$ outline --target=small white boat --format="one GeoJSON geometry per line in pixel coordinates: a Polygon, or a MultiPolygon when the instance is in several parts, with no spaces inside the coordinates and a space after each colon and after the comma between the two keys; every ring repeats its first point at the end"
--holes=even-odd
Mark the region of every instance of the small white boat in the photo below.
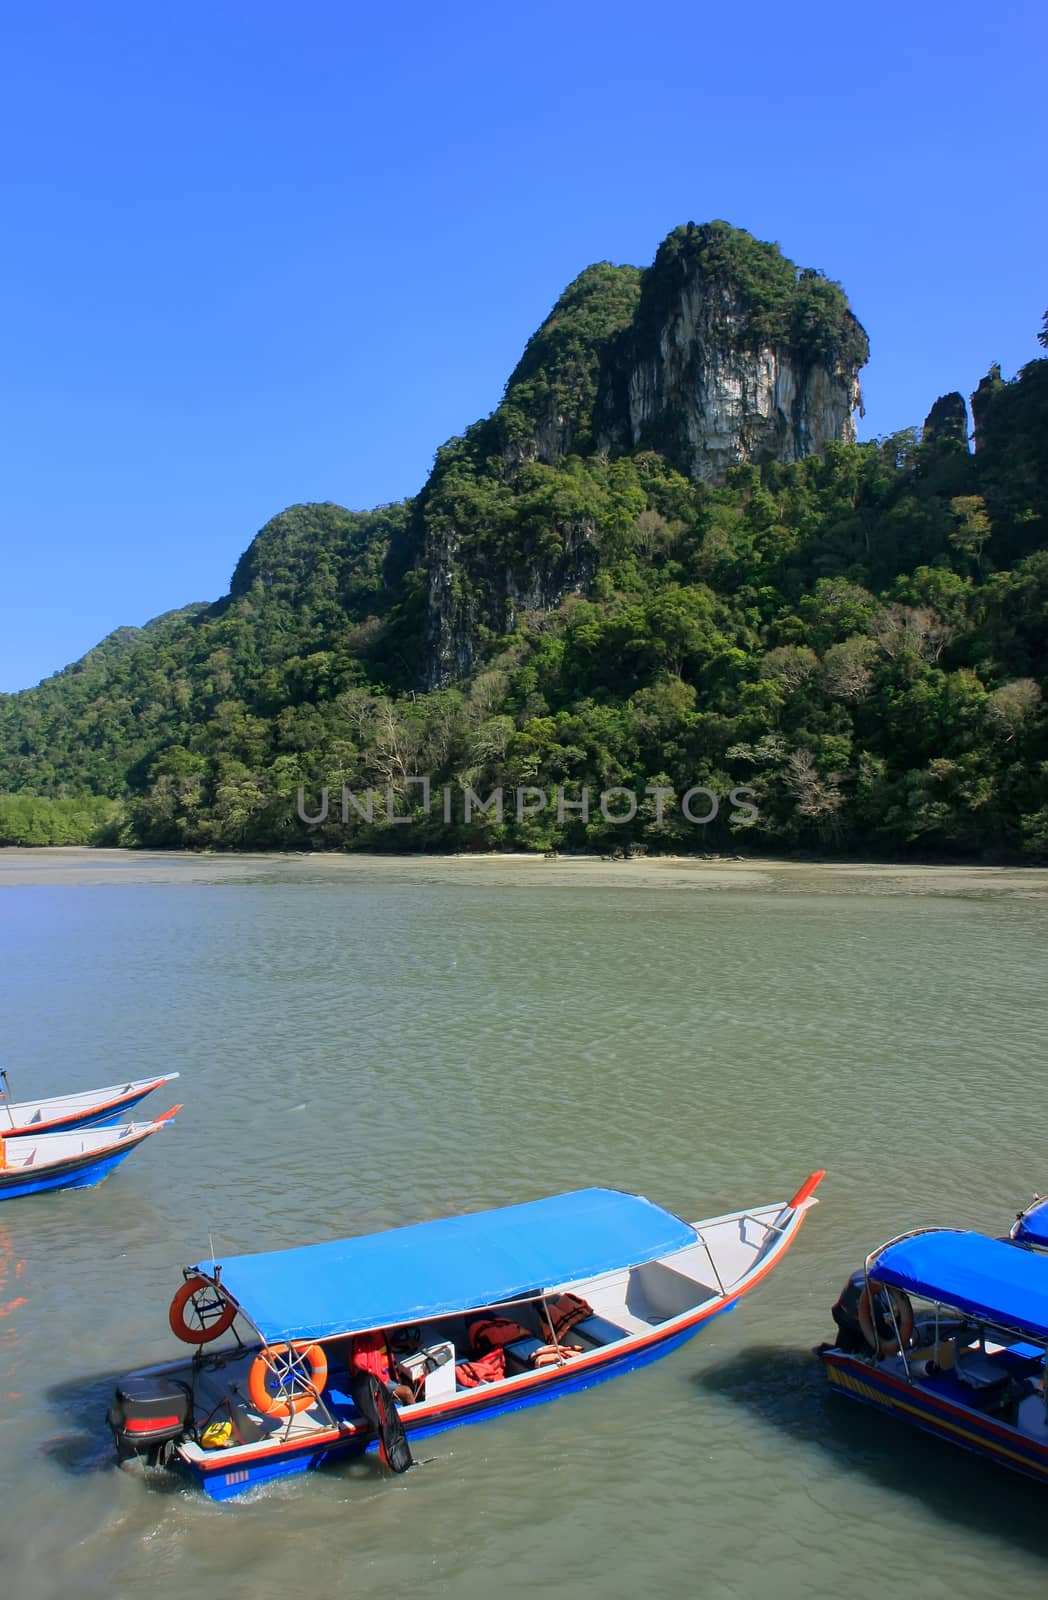
{"type": "Polygon", "coordinates": [[[73,1094],[13,1103],[7,1099],[6,1073],[0,1071],[0,1134],[12,1137],[66,1132],[77,1128],[114,1126],[124,1120],[128,1112],[151,1092],[178,1078],[177,1072],[73,1094]]]}
{"type": "Polygon", "coordinates": [[[0,1131],[0,1201],[52,1189],[94,1186],[148,1137],[170,1122],[181,1108],[177,1104],[155,1120],[112,1127],[76,1129],[70,1132],[7,1136],[0,1131]]]}

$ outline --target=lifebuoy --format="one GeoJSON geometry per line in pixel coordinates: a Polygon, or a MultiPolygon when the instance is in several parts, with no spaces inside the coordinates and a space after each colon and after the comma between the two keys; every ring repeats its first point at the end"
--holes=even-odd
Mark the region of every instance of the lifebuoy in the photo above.
{"type": "Polygon", "coordinates": [[[262,1415],[279,1418],[292,1417],[315,1403],[327,1379],[328,1369],[327,1359],[323,1348],[318,1344],[307,1341],[297,1341],[262,1348],[252,1364],[248,1376],[248,1393],[253,1407],[262,1415]],[[277,1386],[275,1392],[269,1386],[274,1380],[277,1386]],[[302,1370],[308,1366],[308,1377],[302,1370]]]}
{"type": "MultiPolygon", "coordinates": [[[[878,1336],[872,1312],[870,1288],[868,1283],[862,1291],[857,1312],[860,1328],[867,1344],[881,1356],[891,1356],[900,1352],[900,1342],[896,1339],[882,1339],[878,1336]]],[[[913,1308],[908,1296],[901,1290],[891,1287],[885,1289],[880,1286],[878,1292],[889,1294],[896,1326],[901,1337],[902,1346],[908,1345],[913,1332],[914,1322],[913,1308]]]]}
{"type": "Polygon", "coordinates": [[[237,1314],[237,1307],[222,1297],[216,1286],[203,1277],[195,1276],[187,1279],[175,1294],[169,1309],[169,1324],[176,1337],[189,1344],[202,1345],[222,1335],[232,1326],[237,1314]],[[196,1314],[199,1323],[195,1327],[187,1320],[186,1311],[191,1304],[196,1314]],[[219,1314],[211,1317],[217,1309],[219,1314]],[[198,1300],[197,1296],[208,1296],[198,1300]]]}

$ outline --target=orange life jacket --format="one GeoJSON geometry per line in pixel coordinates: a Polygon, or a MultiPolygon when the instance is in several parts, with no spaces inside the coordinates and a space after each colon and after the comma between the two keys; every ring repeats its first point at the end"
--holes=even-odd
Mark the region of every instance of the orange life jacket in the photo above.
{"type": "Polygon", "coordinates": [[[569,1291],[558,1296],[552,1297],[541,1303],[539,1308],[540,1326],[545,1338],[552,1342],[561,1341],[573,1327],[594,1315],[593,1308],[583,1299],[569,1291]]]}
{"type": "Polygon", "coordinates": [[[459,1383],[468,1388],[495,1381],[505,1376],[505,1354],[503,1348],[499,1347],[471,1361],[457,1364],[455,1370],[456,1378],[459,1383]]]}

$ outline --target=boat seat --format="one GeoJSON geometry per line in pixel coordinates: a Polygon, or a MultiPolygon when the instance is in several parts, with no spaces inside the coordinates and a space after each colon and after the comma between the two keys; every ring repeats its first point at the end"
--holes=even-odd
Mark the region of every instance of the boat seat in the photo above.
{"type": "Polygon", "coordinates": [[[1007,1383],[1009,1376],[1008,1370],[991,1356],[980,1351],[957,1350],[954,1370],[959,1381],[972,1389],[978,1390],[995,1389],[1007,1383]]]}
{"type": "MultiPolygon", "coordinates": [[[[561,1342],[569,1345],[580,1342],[592,1349],[604,1346],[627,1337],[627,1330],[595,1314],[570,1329],[561,1342]]],[[[536,1351],[544,1347],[544,1342],[535,1336],[518,1340],[504,1347],[508,1371],[516,1373],[531,1370],[531,1360],[536,1351]]]]}
{"type": "Polygon", "coordinates": [[[1004,1373],[1001,1383],[990,1386],[976,1387],[960,1378],[952,1371],[943,1371],[921,1380],[921,1385],[942,1398],[974,1410],[986,1412],[993,1411],[1002,1398],[1007,1388],[1008,1376],[1004,1373]]]}
{"type": "Polygon", "coordinates": [[[535,1337],[530,1337],[513,1342],[503,1347],[506,1359],[507,1371],[513,1373],[518,1373],[531,1370],[531,1359],[535,1352],[543,1347],[542,1341],[535,1337]]]}
{"type": "Polygon", "coordinates": [[[580,1335],[594,1346],[602,1346],[627,1337],[627,1330],[598,1315],[594,1315],[575,1325],[566,1337],[569,1343],[576,1335],[580,1335]]]}
{"type": "Polygon", "coordinates": [[[1023,1376],[1032,1375],[1037,1372],[1045,1365],[1045,1349],[1029,1342],[1017,1342],[1007,1347],[999,1359],[1004,1366],[1015,1376],[1023,1376]]]}

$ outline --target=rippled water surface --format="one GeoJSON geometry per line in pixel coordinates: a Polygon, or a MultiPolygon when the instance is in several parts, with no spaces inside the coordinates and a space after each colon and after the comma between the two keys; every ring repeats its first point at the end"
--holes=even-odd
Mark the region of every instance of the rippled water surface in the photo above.
{"type": "Polygon", "coordinates": [[[944,1222],[1003,1232],[1020,1202],[1048,1183],[1045,1056],[1048,874],[840,868],[160,857],[1,852],[0,865],[0,1052],[17,1098],[178,1069],[182,1116],[95,1190],[17,1200],[0,1206],[0,1574],[10,1596],[252,1596],[632,1597],[868,1596],[898,1588],[928,1600],[1041,1594],[1045,1576],[1045,1490],[826,1394],[809,1348],[829,1331],[828,1305],[865,1251],[906,1226],[944,1222]],[[208,1252],[283,1247],[597,1183],[637,1190],[691,1218],[786,1197],[814,1165],[829,1168],[822,1201],[782,1266],[731,1315],[663,1362],[578,1396],[424,1441],[429,1464],[395,1481],[370,1461],[294,1479],[225,1507],[170,1482],[153,1488],[112,1467],[104,1416],[113,1374],[174,1353],[165,1313],[182,1265],[208,1252]]]}

